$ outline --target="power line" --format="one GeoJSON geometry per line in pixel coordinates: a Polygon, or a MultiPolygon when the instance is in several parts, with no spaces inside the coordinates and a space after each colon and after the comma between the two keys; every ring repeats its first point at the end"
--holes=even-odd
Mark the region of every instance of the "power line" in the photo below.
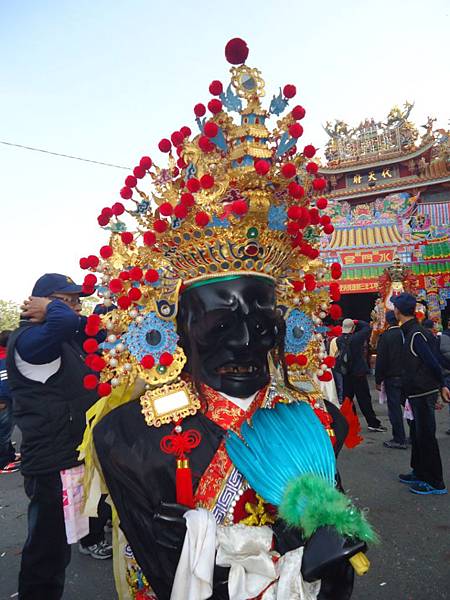
{"type": "Polygon", "coordinates": [[[93,160],[66,154],[51,151],[44,149],[32,147],[0,140],[0,144],[43,153],[70,159],[101,165],[130,171],[131,169],[128,167],[105,162],[93,160]]]}

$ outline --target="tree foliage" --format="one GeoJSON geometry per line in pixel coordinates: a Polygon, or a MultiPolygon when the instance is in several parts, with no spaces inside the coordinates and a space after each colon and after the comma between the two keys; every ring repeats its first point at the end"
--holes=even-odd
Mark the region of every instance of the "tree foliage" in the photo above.
{"type": "Polygon", "coordinates": [[[19,322],[20,310],[20,306],[16,303],[12,301],[2,300],[0,298],[0,331],[7,330],[14,330],[18,326],[19,322]]]}

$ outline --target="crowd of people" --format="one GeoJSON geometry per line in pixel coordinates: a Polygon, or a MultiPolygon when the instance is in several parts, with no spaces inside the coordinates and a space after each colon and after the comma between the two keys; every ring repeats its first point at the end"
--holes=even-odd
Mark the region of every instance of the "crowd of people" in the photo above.
{"type": "MultiPolygon", "coordinates": [[[[436,434],[435,410],[440,407],[440,399],[450,403],[450,330],[445,330],[438,336],[432,320],[426,319],[420,325],[415,316],[417,299],[411,294],[403,292],[392,299],[394,309],[386,313],[387,330],[379,337],[376,352],[375,376],[376,388],[386,397],[389,419],[392,429],[392,439],[382,442],[386,448],[405,450],[411,445],[411,473],[399,474],[399,481],[409,485],[411,492],[423,495],[438,495],[448,493],[443,479],[442,464],[436,434]],[[405,416],[409,429],[409,436],[405,430],[405,416]]],[[[368,347],[371,330],[368,322],[343,319],[342,334],[331,341],[330,354],[335,357],[334,377],[340,403],[346,396],[353,401],[354,395],[370,431],[379,432],[387,431],[375,415],[367,377],[370,371],[368,359],[368,347]]]]}
{"type": "MultiPolygon", "coordinates": [[[[20,325],[15,331],[3,331],[0,336],[0,474],[9,474],[21,469],[28,498],[28,535],[23,548],[19,578],[19,600],[54,600],[62,598],[66,568],[70,560],[70,537],[63,503],[70,491],[64,474],[75,473],[80,464],[77,449],[82,439],[86,412],[97,400],[96,393],[82,386],[83,377],[90,372],[84,361],[84,349],[86,318],[80,314],[82,289],[68,277],[57,274],[44,274],[35,284],[30,298],[24,302],[20,325]],[[10,437],[15,424],[21,431],[21,454],[16,452],[10,437]]],[[[446,493],[436,432],[435,411],[440,394],[446,402],[450,402],[450,333],[447,329],[439,338],[430,329],[430,323],[419,324],[414,315],[416,299],[412,295],[403,293],[393,299],[394,309],[386,314],[387,328],[378,341],[375,371],[376,387],[385,392],[393,438],[383,444],[389,449],[407,449],[411,443],[411,472],[399,475],[399,481],[409,485],[411,492],[424,495],[446,493]],[[408,416],[406,429],[404,423],[404,413],[408,416]]],[[[331,341],[330,354],[335,357],[334,378],[340,404],[346,398],[355,398],[370,432],[387,432],[374,412],[368,378],[367,346],[371,330],[369,323],[346,318],[342,323],[342,334],[331,341]]],[[[112,548],[105,538],[105,527],[112,516],[103,496],[98,507],[98,517],[89,519],[78,546],[80,552],[98,560],[112,557],[112,548]]],[[[105,339],[99,333],[98,343],[105,339]]]]}

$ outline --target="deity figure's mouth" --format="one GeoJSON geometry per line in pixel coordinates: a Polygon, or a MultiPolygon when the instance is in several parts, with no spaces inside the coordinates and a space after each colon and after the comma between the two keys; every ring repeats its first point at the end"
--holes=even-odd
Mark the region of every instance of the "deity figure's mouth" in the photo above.
{"type": "Polygon", "coordinates": [[[252,376],[260,372],[260,368],[253,363],[244,364],[228,363],[215,369],[217,374],[222,375],[235,375],[246,376],[250,375],[252,376]]]}

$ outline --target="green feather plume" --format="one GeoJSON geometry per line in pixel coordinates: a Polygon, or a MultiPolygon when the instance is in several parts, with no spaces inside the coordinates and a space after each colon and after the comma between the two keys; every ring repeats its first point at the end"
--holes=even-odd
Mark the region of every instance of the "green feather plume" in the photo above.
{"type": "Polygon", "coordinates": [[[290,481],[285,489],[283,499],[279,507],[279,515],[289,524],[296,527],[301,527],[308,539],[318,528],[325,526],[332,526],[342,535],[346,537],[355,538],[368,542],[378,542],[378,537],[362,513],[354,507],[350,499],[336,489],[330,486],[328,482],[316,475],[307,474],[290,481]]]}

